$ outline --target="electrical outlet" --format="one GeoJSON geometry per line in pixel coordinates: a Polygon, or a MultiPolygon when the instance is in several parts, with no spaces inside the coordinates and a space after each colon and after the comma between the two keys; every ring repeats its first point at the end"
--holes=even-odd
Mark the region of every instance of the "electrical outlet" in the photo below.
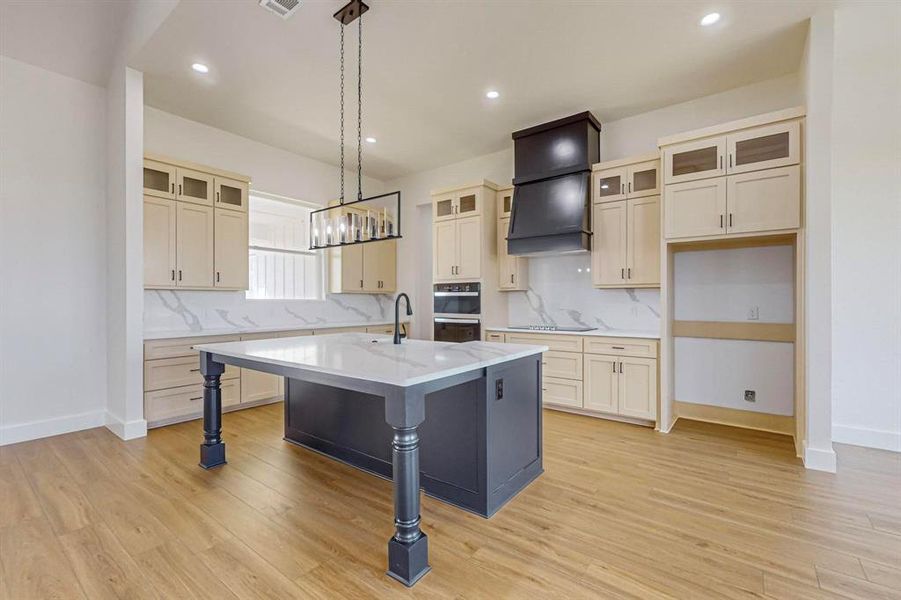
{"type": "Polygon", "coordinates": [[[496,400],[500,400],[503,399],[504,392],[503,383],[503,379],[497,379],[496,382],[496,400]]]}
{"type": "Polygon", "coordinates": [[[756,402],[756,391],[754,390],[745,390],[744,393],[744,399],[746,402],[750,402],[752,403],[756,402]]]}
{"type": "Polygon", "coordinates": [[[759,320],[759,306],[755,305],[751,306],[748,312],[748,320],[759,320]]]}

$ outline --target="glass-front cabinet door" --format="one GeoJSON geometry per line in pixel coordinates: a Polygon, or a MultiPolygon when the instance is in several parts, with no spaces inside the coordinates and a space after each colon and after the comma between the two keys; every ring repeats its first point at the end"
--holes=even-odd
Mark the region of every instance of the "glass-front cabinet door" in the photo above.
{"type": "Polygon", "coordinates": [[[617,201],[627,198],[627,189],[628,169],[624,168],[611,169],[596,171],[592,173],[592,201],[595,203],[617,201]]]}
{"type": "Polygon", "coordinates": [[[433,221],[437,222],[445,220],[450,220],[455,218],[455,198],[451,195],[440,197],[440,198],[433,201],[433,221]]]}
{"type": "Polygon", "coordinates": [[[163,198],[172,199],[176,199],[176,167],[155,161],[149,160],[144,160],[143,171],[143,187],[145,195],[163,198]]]}
{"type": "Polygon", "coordinates": [[[220,177],[214,177],[215,201],[216,208],[223,208],[243,211],[247,211],[248,184],[244,182],[220,177]]]}
{"type": "Polygon", "coordinates": [[[477,190],[469,190],[457,195],[456,200],[456,214],[461,217],[475,216],[480,214],[480,202],[479,195],[477,190]]]}
{"type": "Polygon", "coordinates": [[[664,149],[664,174],[665,183],[670,184],[725,175],[726,171],[725,159],[726,149],[726,137],[717,137],[670,146],[664,149]]]}
{"type": "Polygon", "coordinates": [[[800,126],[798,120],[755,128],[727,135],[727,150],[728,156],[727,169],[730,174],[740,173],[795,164],[800,163],[800,126]]]}
{"type": "Polygon", "coordinates": [[[643,197],[657,195],[660,193],[659,159],[631,165],[628,170],[627,193],[629,198],[643,197]]]}
{"type": "Polygon", "coordinates": [[[177,200],[192,202],[213,206],[213,198],[214,180],[213,176],[201,172],[179,168],[177,170],[177,200]]]}

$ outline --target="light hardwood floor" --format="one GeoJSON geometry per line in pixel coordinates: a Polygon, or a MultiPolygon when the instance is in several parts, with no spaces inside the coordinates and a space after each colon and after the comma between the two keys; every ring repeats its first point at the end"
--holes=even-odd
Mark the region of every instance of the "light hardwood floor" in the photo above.
{"type": "Polygon", "coordinates": [[[788,437],[683,421],[667,436],[644,428],[555,412],[545,411],[545,474],[489,521],[425,497],[423,504],[424,529],[430,537],[432,571],[411,591],[385,576],[386,542],[392,533],[391,484],[283,442],[281,404],[227,414],[223,419],[230,464],[208,473],[197,466],[200,425],[197,421],[151,431],[147,438],[124,443],[103,428],[0,448],[0,599],[61,598],[361,598],[365,597],[562,598],[901,598],[901,455],[839,446],[839,475],[804,471],[788,437]]]}

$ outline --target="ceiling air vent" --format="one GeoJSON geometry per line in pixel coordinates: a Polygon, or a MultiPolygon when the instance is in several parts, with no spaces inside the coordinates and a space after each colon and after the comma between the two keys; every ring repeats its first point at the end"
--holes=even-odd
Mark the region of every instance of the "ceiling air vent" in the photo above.
{"type": "Polygon", "coordinates": [[[287,19],[295,13],[300,6],[301,2],[300,0],[260,0],[259,5],[283,18],[287,19]]]}

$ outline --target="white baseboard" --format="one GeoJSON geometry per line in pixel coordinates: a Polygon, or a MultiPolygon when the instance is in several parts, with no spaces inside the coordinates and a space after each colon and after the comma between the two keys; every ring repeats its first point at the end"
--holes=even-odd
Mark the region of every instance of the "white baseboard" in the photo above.
{"type": "Polygon", "coordinates": [[[819,449],[809,448],[805,440],[804,446],[803,459],[804,466],[808,469],[835,473],[837,469],[836,454],[832,448],[826,449],[819,449]]]}
{"type": "Polygon", "coordinates": [[[105,422],[106,410],[97,410],[78,414],[0,427],[0,446],[11,444],[103,426],[105,422]]]}
{"type": "Polygon", "coordinates": [[[832,434],[834,442],[892,451],[897,452],[901,452],[901,432],[870,429],[833,424],[832,429],[832,434]]]}
{"type": "Polygon", "coordinates": [[[105,412],[105,426],[112,432],[120,438],[127,441],[129,440],[147,436],[147,424],[146,420],[142,419],[125,422],[110,412],[105,412]]]}

